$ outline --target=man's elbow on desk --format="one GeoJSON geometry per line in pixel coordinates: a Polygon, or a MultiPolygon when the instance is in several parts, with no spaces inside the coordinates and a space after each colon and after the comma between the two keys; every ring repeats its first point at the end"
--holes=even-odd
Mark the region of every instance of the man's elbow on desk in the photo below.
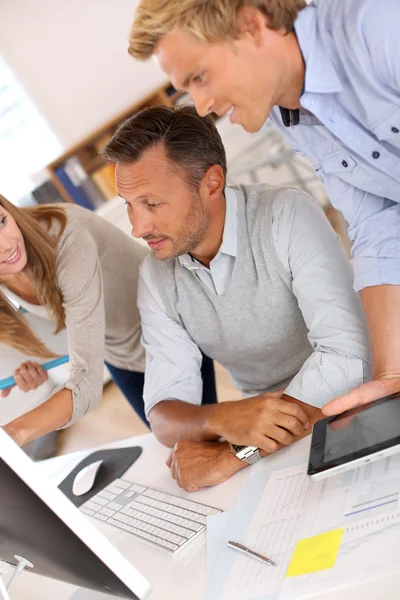
{"type": "Polygon", "coordinates": [[[200,406],[177,400],[167,399],[157,404],[150,410],[148,417],[153,433],[162,444],[168,447],[174,447],[181,439],[195,442],[208,441],[215,441],[222,438],[239,445],[256,446],[268,453],[275,451],[282,445],[287,445],[296,439],[310,432],[313,424],[322,417],[321,410],[288,396],[279,397],[279,392],[271,394],[266,393],[247,399],[200,406]]]}
{"type": "Polygon", "coordinates": [[[183,439],[196,442],[203,441],[212,441],[217,440],[219,436],[210,432],[208,425],[210,415],[216,405],[206,405],[200,406],[191,404],[183,401],[172,399],[166,399],[153,407],[148,414],[148,418],[152,431],[160,443],[170,448],[174,447],[176,443],[183,439]]]}
{"type": "MultiPolygon", "coordinates": [[[[203,441],[193,441],[185,439],[176,443],[167,461],[167,465],[171,471],[171,475],[176,481],[179,486],[189,492],[194,492],[204,487],[214,486],[227,480],[240,470],[248,466],[246,462],[239,460],[231,451],[228,443],[215,441],[211,442],[203,441]]],[[[322,418],[321,410],[287,396],[286,401],[299,405],[307,415],[309,420],[309,427],[297,436],[292,436],[290,444],[311,433],[312,425],[322,418]]],[[[289,444],[278,443],[274,452],[289,444]]],[[[272,453],[260,450],[260,454],[263,458],[272,453]]]]}

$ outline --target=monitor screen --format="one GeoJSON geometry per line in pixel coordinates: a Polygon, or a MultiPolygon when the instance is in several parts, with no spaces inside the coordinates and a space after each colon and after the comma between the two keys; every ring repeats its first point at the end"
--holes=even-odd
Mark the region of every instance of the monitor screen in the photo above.
{"type": "Polygon", "coordinates": [[[140,600],[147,598],[151,590],[150,585],[136,569],[56,487],[40,476],[35,465],[0,428],[0,559],[14,565],[18,562],[15,555],[25,558],[33,564],[32,572],[119,597],[140,600]]]}

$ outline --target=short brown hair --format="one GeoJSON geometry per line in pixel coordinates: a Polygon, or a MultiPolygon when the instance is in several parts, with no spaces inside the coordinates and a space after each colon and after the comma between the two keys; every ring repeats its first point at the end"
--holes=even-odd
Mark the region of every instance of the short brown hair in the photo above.
{"type": "Polygon", "coordinates": [[[174,108],[163,106],[156,106],[142,110],[125,121],[114,134],[110,141],[101,152],[101,157],[108,162],[114,162],[118,164],[131,164],[140,160],[146,150],[156,146],[162,144],[166,155],[172,166],[178,166],[184,171],[188,185],[193,189],[197,190],[207,170],[213,165],[220,165],[226,177],[226,159],[225,150],[220,136],[211,117],[200,117],[193,106],[182,106],[178,108],[174,108]]]}
{"type": "Polygon", "coordinates": [[[293,25],[299,11],[306,7],[306,0],[157,0],[141,0],[137,9],[131,30],[129,42],[129,53],[136,58],[143,60],[151,57],[159,41],[165,36],[179,29],[186,29],[200,41],[208,43],[233,40],[237,37],[237,13],[242,7],[247,6],[253,7],[261,11],[268,19],[268,27],[274,30],[283,28],[288,32],[293,31],[293,25]]]}

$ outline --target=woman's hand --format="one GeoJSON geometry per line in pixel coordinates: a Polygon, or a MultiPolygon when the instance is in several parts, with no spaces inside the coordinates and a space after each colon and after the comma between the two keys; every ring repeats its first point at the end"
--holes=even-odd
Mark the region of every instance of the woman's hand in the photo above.
{"type": "MultiPolygon", "coordinates": [[[[28,361],[21,364],[19,368],[14,373],[14,377],[17,387],[23,391],[26,392],[37,389],[41,385],[48,380],[48,375],[46,370],[39,364],[31,361],[28,361]]],[[[1,395],[4,398],[8,396],[14,386],[2,390],[1,395]]]]}

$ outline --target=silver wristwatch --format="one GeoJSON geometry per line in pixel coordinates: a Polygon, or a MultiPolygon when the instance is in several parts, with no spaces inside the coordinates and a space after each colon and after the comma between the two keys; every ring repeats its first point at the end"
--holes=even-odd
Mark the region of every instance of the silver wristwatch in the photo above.
{"type": "Polygon", "coordinates": [[[233,454],[240,460],[249,464],[254,464],[262,458],[257,447],[253,446],[242,446],[229,443],[230,449],[233,454]]]}

